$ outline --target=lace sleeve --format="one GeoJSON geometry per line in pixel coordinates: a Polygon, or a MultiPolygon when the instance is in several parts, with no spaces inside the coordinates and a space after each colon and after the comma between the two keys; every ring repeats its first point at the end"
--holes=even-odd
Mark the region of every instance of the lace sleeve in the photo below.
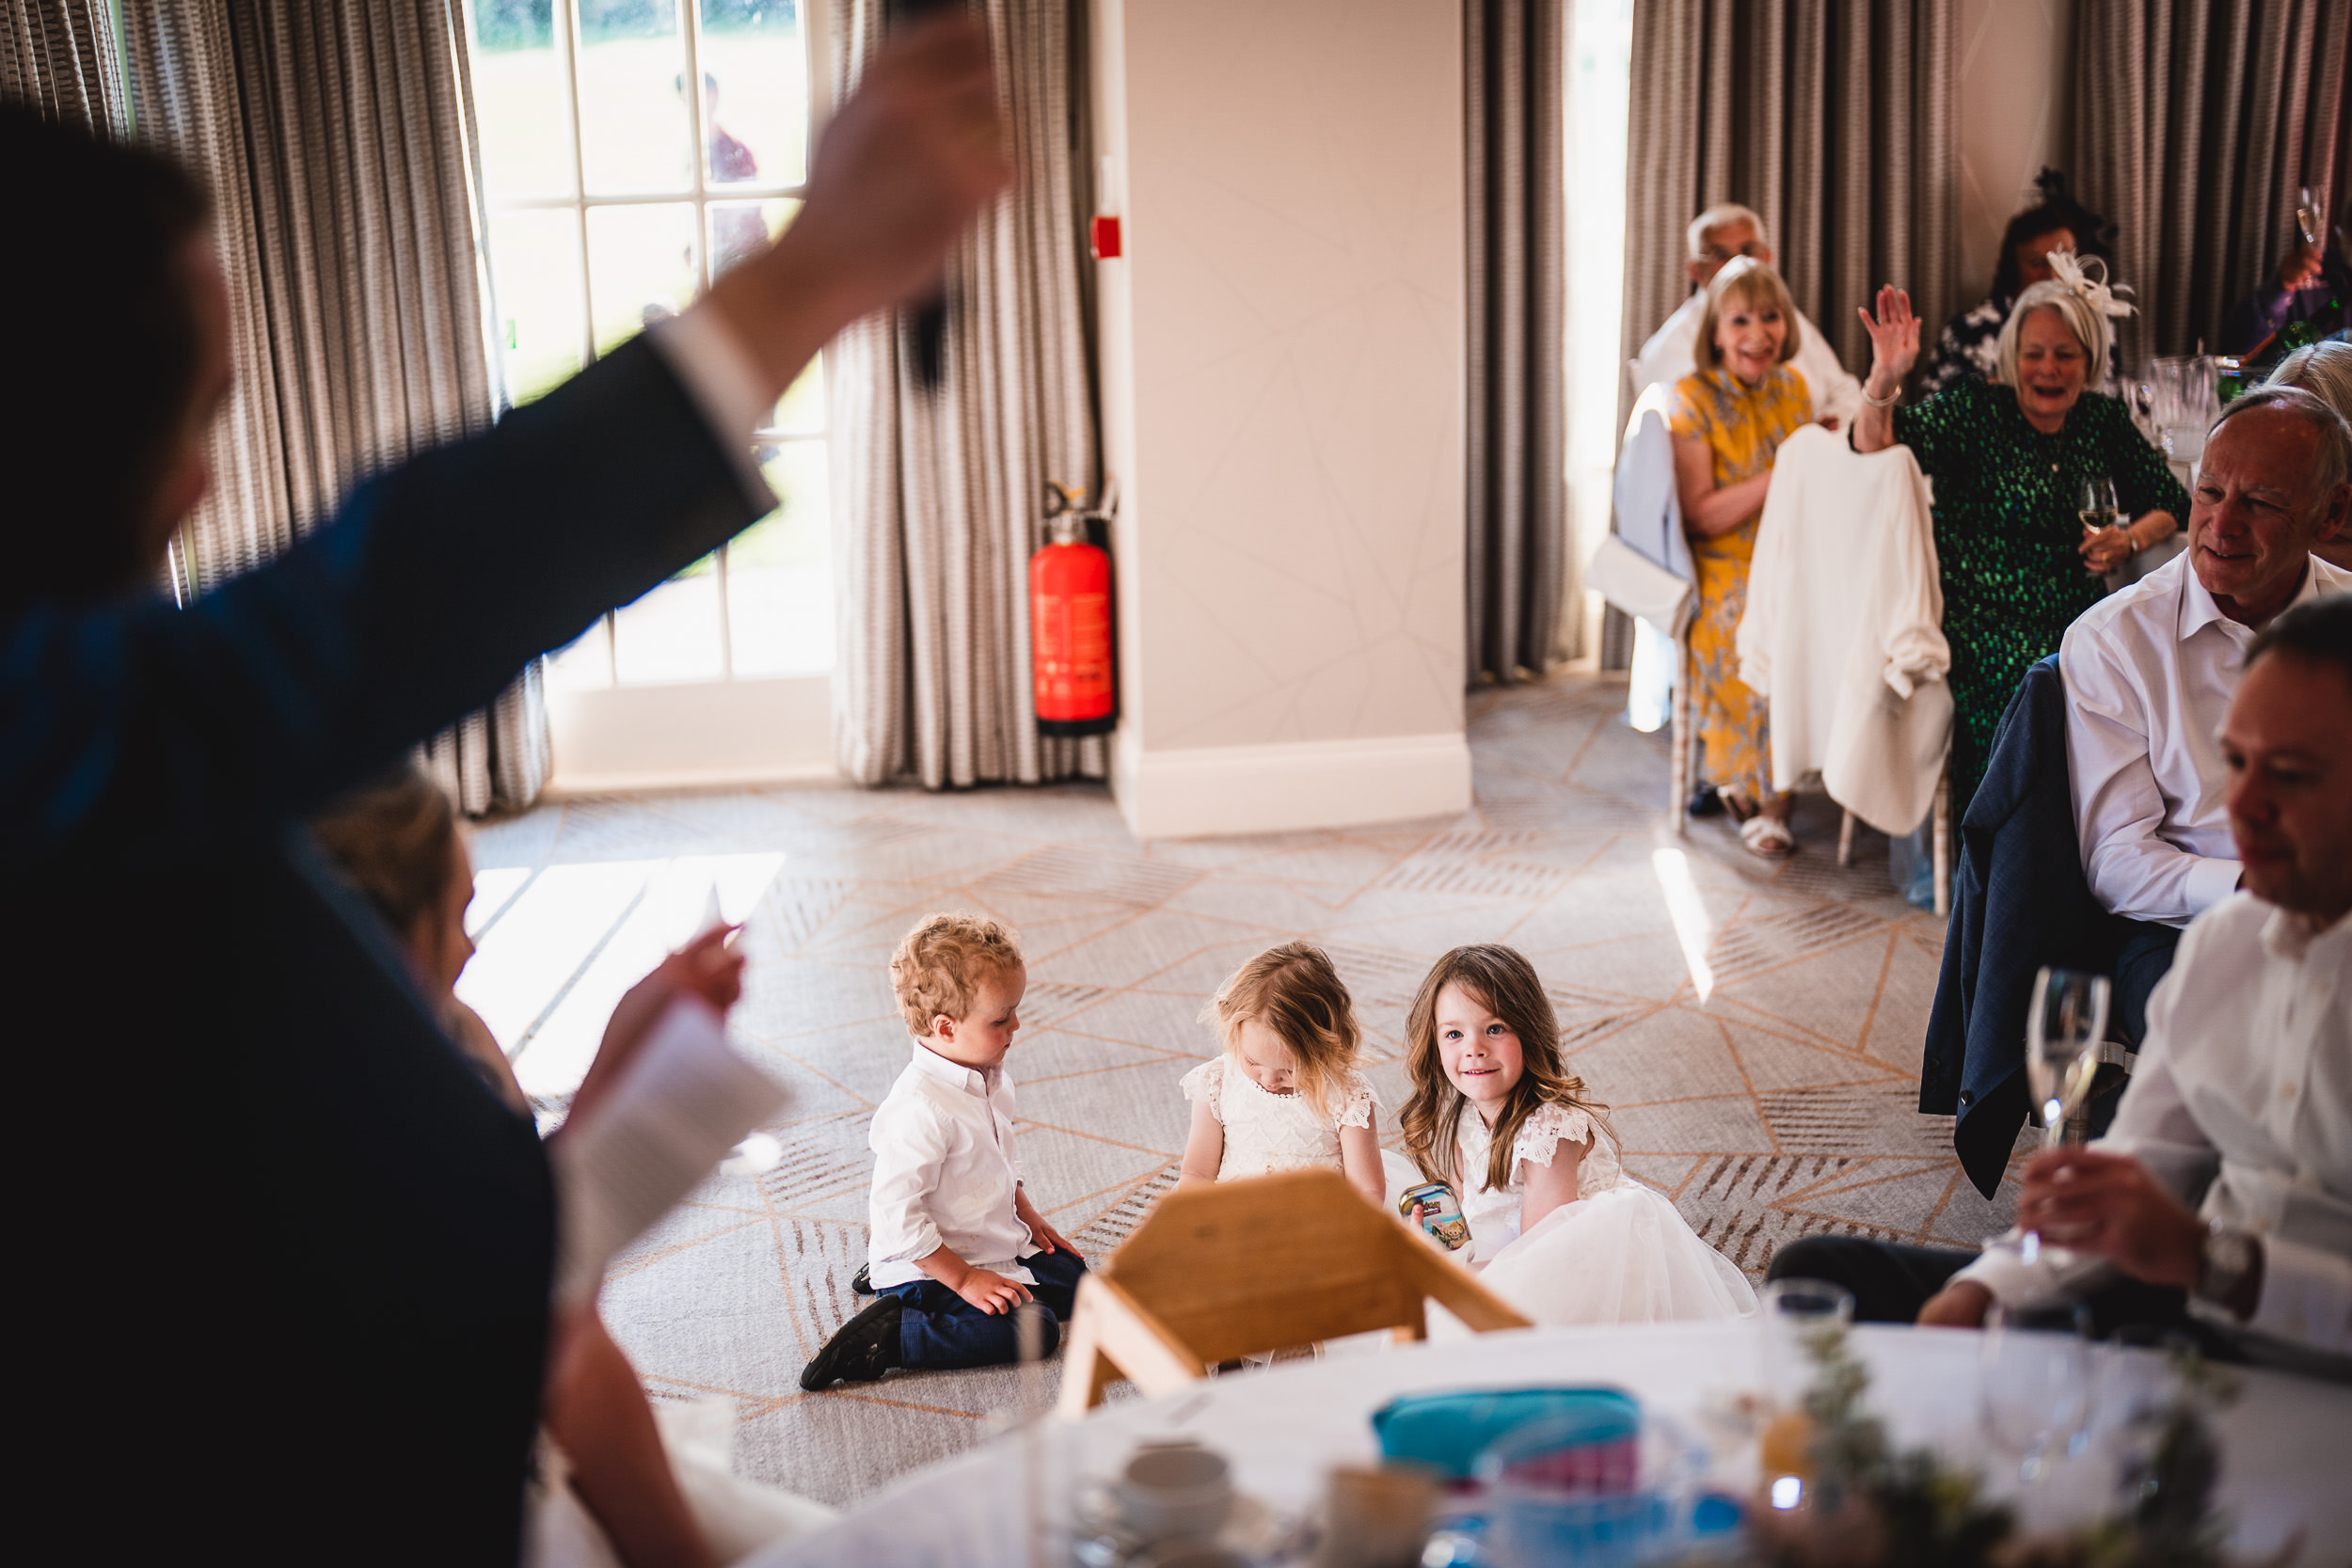
{"type": "Polygon", "coordinates": [[[1549,1102],[1531,1115],[1517,1135],[1514,1145],[1514,1161],[1550,1167],[1558,1144],[1589,1145],[1595,1140],[1595,1129],[1588,1112],[1549,1102]]]}
{"type": "Polygon", "coordinates": [[[1180,1088],[1189,1101],[1206,1104],[1221,1125],[1223,1121],[1221,1103],[1221,1091],[1226,1057],[1221,1053],[1188,1071],[1180,1082],[1180,1088]]]}
{"type": "Polygon", "coordinates": [[[1339,1127],[1370,1128],[1378,1101],[1368,1081],[1359,1073],[1349,1071],[1343,1082],[1343,1092],[1338,1103],[1333,1108],[1334,1123],[1339,1127]]]}

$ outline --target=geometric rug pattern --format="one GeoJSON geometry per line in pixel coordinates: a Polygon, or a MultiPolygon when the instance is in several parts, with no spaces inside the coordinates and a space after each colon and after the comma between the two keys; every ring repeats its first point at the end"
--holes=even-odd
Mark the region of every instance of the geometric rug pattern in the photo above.
{"type": "Polygon", "coordinates": [[[838,1505],[982,1439],[1018,1393],[1011,1370],[904,1375],[812,1397],[796,1386],[802,1364],[857,1304],[849,1283],[865,1252],[867,1120],[908,1055],[883,964],[906,928],[931,910],[982,911],[1021,932],[1031,980],[1009,1069],[1018,1087],[1018,1151],[1033,1199],[1091,1258],[1105,1256],[1173,1184],[1189,1117],[1176,1080],[1216,1047],[1199,1012],[1225,974],[1265,945],[1302,936],[1325,944],[1355,995],[1388,1144],[1405,1088],[1399,1048],[1406,1005],[1433,958],[1460,942],[1505,941],[1532,958],[1559,1008],[1571,1067],[1611,1109],[1629,1173],[1670,1196],[1695,1229],[1756,1278],[1785,1242],[1820,1231],[1970,1245],[2008,1225],[2014,1184],[1988,1204],[1960,1174],[1947,1119],[1914,1110],[1920,1045],[1939,964],[1943,922],[1904,903],[1888,883],[1885,840],[1863,830],[1851,869],[1834,863],[1838,814],[1820,798],[1800,804],[1798,856],[1773,863],[1748,855],[1720,818],[1676,837],[1662,826],[1666,741],[1625,727],[1623,678],[1571,674],[1470,699],[1476,805],[1461,817],[1362,830],[1137,843],[1098,784],[934,794],[829,784],[555,802],[475,833],[477,956],[460,989],[496,1032],[546,1120],[559,1118],[620,992],[716,909],[746,923],[747,983],[731,1023],[745,1051],[793,1091],[776,1122],[613,1267],[603,1298],[606,1319],[657,1399],[730,1396],[740,1417],[735,1463],[741,1472],[838,1505]]]}

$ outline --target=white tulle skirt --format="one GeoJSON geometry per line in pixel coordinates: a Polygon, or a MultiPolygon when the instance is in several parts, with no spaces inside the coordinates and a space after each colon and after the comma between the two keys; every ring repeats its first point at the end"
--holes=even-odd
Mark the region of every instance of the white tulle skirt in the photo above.
{"type": "Polygon", "coordinates": [[[1731,1319],[1754,1314],[1757,1298],[1743,1273],[1692,1231],[1667,1197],[1628,1179],[1603,1193],[1565,1205],[1500,1250],[1480,1274],[1482,1283],[1539,1323],[1560,1325],[1731,1319]]]}

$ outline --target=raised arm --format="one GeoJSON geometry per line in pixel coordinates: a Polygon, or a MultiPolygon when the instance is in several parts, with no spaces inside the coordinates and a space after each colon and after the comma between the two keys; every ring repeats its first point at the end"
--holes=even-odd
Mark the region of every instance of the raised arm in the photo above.
{"type": "Polygon", "coordinates": [[[1852,441],[1855,451],[1866,453],[1880,451],[1895,444],[1892,411],[1905,376],[1915,362],[1919,352],[1920,322],[1913,312],[1907,293],[1889,285],[1880,290],[1875,311],[1858,309],[1858,313],[1872,341],[1872,362],[1863,388],[1864,404],[1854,425],[1852,441]]]}

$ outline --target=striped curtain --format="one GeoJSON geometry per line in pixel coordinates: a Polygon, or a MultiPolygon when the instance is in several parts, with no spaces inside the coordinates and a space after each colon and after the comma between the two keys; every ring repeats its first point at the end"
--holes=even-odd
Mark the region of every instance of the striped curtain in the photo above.
{"type": "Polygon", "coordinates": [[[130,135],[128,102],[121,72],[114,18],[109,0],[11,0],[0,15],[0,96],[30,105],[46,118],[119,138],[130,135]]]}
{"type": "MultiPolygon", "coordinates": [[[[917,384],[903,330],[885,317],[853,326],[829,352],[841,638],[834,679],[834,754],[844,774],[867,785],[911,776],[929,788],[1104,775],[1104,738],[1045,738],[1037,734],[1030,674],[1026,561],[1041,538],[1045,483],[1091,486],[1097,462],[1081,303],[1073,138],[1085,114],[1073,96],[1068,0],[974,0],[991,34],[1016,174],[1014,189],[985,216],[953,260],[943,383],[934,392],[917,384]]],[[[835,101],[850,89],[882,39],[887,0],[832,0],[835,101]]]]}
{"type": "MultiPolygon", "coordinates": [[[[488,425],[495,404],[484,338],[477,175],[467,48],[460,0],[120,0],[140,135],[196,168],[215,196],[216,236],[232,299],[237,393],[213,433],[214,491],[175,540],[173,567],[181,593],[191,597],[281,552],[371,472],[488,425]]],[[[423,760],[463,810],[526,806],[543,786],[550,761],[540,669],[535,659],[496,705],[429,743],[423,760]]]]}
{"type": "Polygon", "coordinates": [[[1468,669],[1471,678],[1509,679],[1544,671],[1555,654],[1564,598],[1565,542],[1564,50],[1562,0],[1464,0],[1468,222],[1468,669]]]}
{"type": "Polygon", "coordinates": [[[2337,206],[2352,175],[2352,0],[2183,0],[2160,7],[2083,4],[2075,11],[2074,149],[2076,186],[2087,202],[2117,223],[2115,276],[2135,288],[2139,313],[2119,324],[2124,365],[2135,370],[2154,356],[2218,351],[2224,313],[2269,276],[2294,239],[2297,187],[2317,187],[2337,206]]]}
{"type": "Polygon", "coordinates": [[[1689,293],[1685,228],[1693,215],[1717,201],[1737,200],[1759,212],[1798,307],[1823,329],[1850,371],[1868,365],[1868,341],[1854,313],[1883,282],[1906,287],[1923,321],[1942,323],[1954,305],[1957,194],[1954,103],[1954,9],[1945,0],[1688,0],[1636,4],[1632,42],[1622,358],[1629,357],[1689,293]]]}

